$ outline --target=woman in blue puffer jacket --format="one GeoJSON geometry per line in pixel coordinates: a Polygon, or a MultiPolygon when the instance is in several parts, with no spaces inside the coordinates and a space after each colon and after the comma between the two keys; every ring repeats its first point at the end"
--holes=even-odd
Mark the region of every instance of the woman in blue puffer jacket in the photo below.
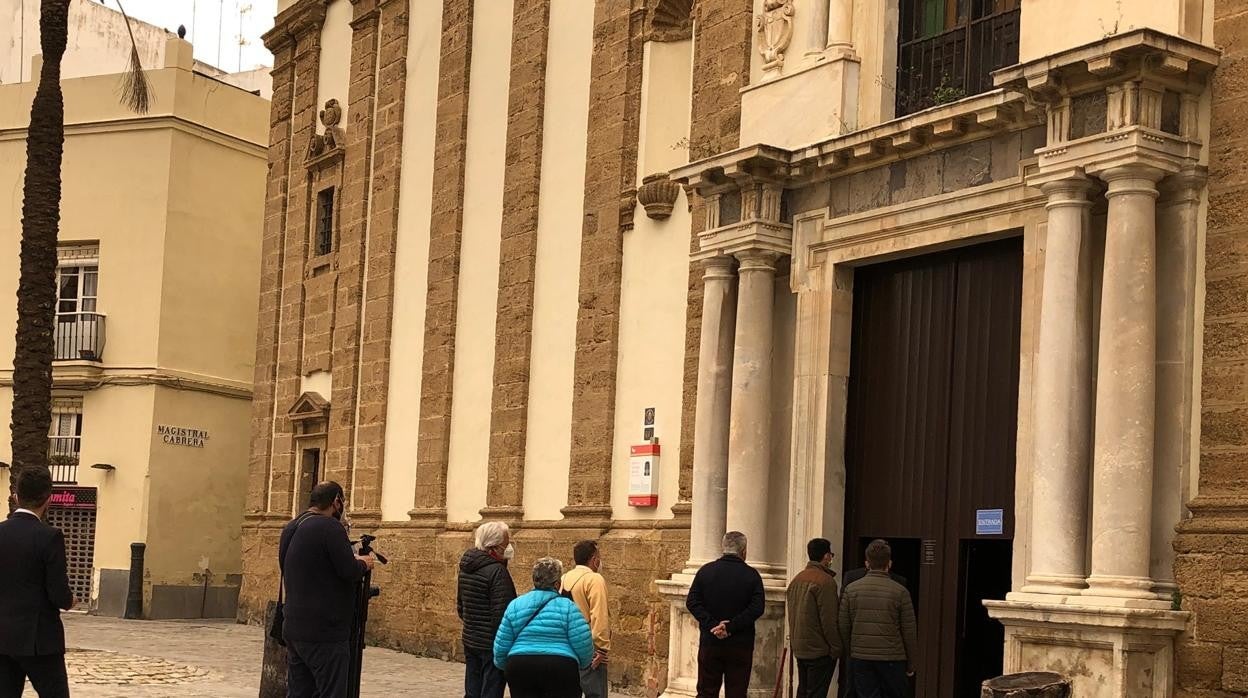
{"type": "Polygon", "coordinates": [[[593,653],[591,630],[583,615],[573,601],[560,595],[559,588],[563,570],[562,563],[555,558],[543,557],[535,563],[532,574],[534,590],[515,599],[508,605],[495,638],[493,652],[495,665],[504,670],[512,698],[580,698],[580,669],[589,667],[593,653]]]}

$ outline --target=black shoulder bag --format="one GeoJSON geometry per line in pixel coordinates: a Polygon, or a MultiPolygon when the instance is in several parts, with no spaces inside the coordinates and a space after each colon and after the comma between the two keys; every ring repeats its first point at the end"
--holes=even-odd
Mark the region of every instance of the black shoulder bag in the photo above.
{"type": "MultiPolygon", "coordinates": [[[[269,637],[282,646],[286,646],[283,634],[284,616],[284,557],[279,563],[279,590],[274,612],[273,621],[268,633],[269,637]]],[[[298,520],[292,533],[289,544],[293,544],[298,529],[301,525],[312,514],[305,512],[298,520]]]]}

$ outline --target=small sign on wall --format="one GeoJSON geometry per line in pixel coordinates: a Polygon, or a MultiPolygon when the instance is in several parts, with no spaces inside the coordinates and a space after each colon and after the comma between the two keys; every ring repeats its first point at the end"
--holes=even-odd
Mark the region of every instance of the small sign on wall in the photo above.
{"type": "Polygon", "coordinates": [[[1004,518],[1002,509],[981,509],[976,511],[976,535],[1002,535],[1004,532],[1004,518]]]}
{"type": "Polygon", "coordinates": [[[157,432],[161,437],[164,444],[197,448],[204,448],[205,444],[209,437],[209,433],[205,430],[167,425],[156,425],[157,432]]]}

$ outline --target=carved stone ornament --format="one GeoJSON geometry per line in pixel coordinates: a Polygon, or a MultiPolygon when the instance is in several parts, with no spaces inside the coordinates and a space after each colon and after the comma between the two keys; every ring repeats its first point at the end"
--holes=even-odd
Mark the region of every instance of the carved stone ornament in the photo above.
{"type": "Polygon", "coordinates": [[[342,118],[342,110],[337,99],[328,99],[319,114],[320,120],[324,128],[323,134],[314,134],[310,137],[307,155],[307,160],[312,160],[324,154],[332,152],[345,146],[345,132],[339,124],[342,118]]]}
{"type": "Polygon", "coordinates": [[[792,39],[794,9],[791,0],[764,0],[763,12],[756,17],[756,31],[760,34],[759,49],[764,60],[763,71],[778,69],[783,66],[786,51],[792,39]]]}
{"type": "Polygon", "coordinates": [[[671,180],[667,172],[660,172],[645,176],[637,194],[638,201],[643,206],[647,216],[655,220],[665,220],[670,216],[679,193],[680,185],[671,180]]]}

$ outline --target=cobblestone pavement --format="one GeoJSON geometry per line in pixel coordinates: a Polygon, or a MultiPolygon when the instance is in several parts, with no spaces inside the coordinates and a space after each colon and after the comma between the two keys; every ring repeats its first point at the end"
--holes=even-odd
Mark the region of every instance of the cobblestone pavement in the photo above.
{"type": "MultiPolygon", "coordinates": [[[[239,625],[230,621],[129,621],[67,613],[65,620],[67,640],[67,664],[73,698],[182,698],[211,696],[215,698],[257,698],[264,633],[260,627],[239,625]]],[[[415,656],[371,646],[365,653],[365,675],[361,698],[451,698],[462,694],[463,665],[415,656]]],[[[33,690],[27,689],[26,696],[34,696],[33,690]]]]}

